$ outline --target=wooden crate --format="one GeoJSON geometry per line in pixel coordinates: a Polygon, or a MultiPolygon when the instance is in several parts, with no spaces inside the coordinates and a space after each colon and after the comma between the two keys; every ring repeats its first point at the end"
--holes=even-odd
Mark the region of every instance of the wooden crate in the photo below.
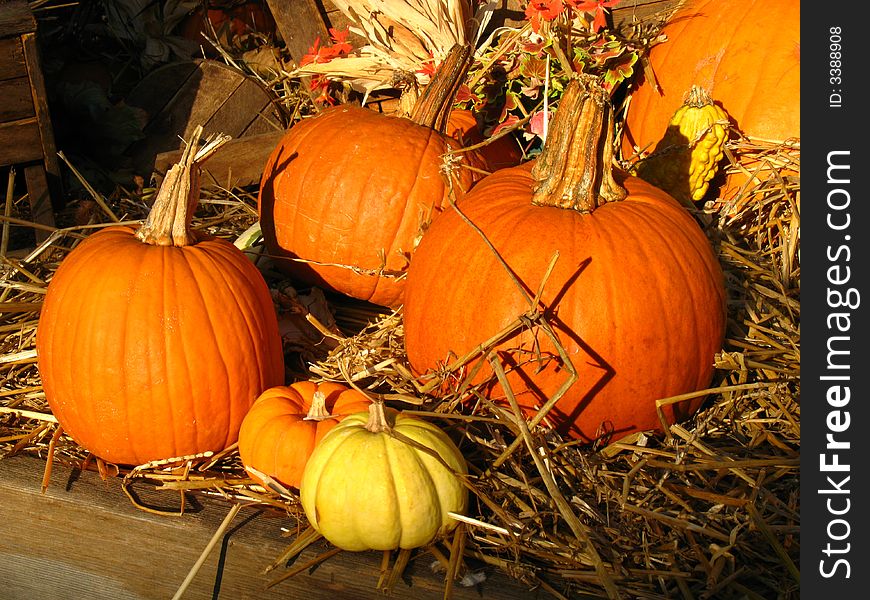
{"type": "Polygon", "coordinates": [[[54,212],[62,204],[60,196],[60,170],[46,97],[45,85],[36,36],[37,25],[28,3],[22,0],[0,0],[0,167],[22,168],[25,179],[33,222],[45,228],[35,228],[37,243],[46,238],[54,225],[54,212]]]}

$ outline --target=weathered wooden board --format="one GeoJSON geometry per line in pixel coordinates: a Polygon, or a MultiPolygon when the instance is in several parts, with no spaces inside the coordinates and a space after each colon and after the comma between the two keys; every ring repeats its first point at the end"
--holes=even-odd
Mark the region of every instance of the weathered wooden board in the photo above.
{"type": "Polygon", "coordinates": [[[12,37],[4,39],[0,38],[0,68],[0,80],[27,76],[27,70],[25,62],[23,48],[21,42],[20,37],[12,37]]]}
{"type": "Polygon", "coordinates": [[[211,59],[172,63],[157,69],[144,78],[128,95],[125,102],[144,111],[147,121],[142,130],[146,137],[130,149],[136,171],[147,176],[154,172],[157,154],[177,150],[198,125],[202,125],[205,135],[224,133],[235,138],[284,129],[287,120],[272,93],[256,80],[236,69],[211,59]]]}
{"type": "MultiPolygon", "coordinates": [[[[180,517],[156,515],[135,508],[121,492],[118,479],[101,480],[95,472],[79,472],[55,463],[50,486],[44,495],[39,492],[45,461],[28,455],[0,459],[0,504],[4,531],[0,537],[0,596],[5,600],[167,600],[173,597],[230,510],[230,502],[197,494],[189,504],[189,512],[180,517]]],[[[185,591],[183,600],[244,599],[262,598],[320,600],[384,598],[384,594],[376,589],[381,552],[339,553],[316,568],[291,577],[266,590],[265,586],[285,572],[282,566],[264,575],[262,571],[278,558],[293,540],[282,535],[282,527],[292,526],[289,517],[276,510],[248,506],[239,512],[185,591]]],[[[398,582],[390,597],[402,600],[442,600],[444,593],[443,576],[431,571],[432,555],[423,555],[411,563],[402,582],[398,582]]],[[[453,600],[517,600],[549,597],[496,572],[478,587],[454,587],[453,600]]],[[[143,503],[172,508],[177,507],[177,492],[156,492],[147,486],[135,486],[143,503]]],[[[323,541],[302,552],[300,565],[330,548],[323,541]]]]}
{"type": "MultiPolygon", "coordinates": [[[[639,22],[646,22],[650,20],[657,20],[667,17],[683,0],[623,0],[610,9],[612,26],[618,30],[623,27],[639,22]]],[[[514,26],[522,25],[525,19],[524,8],[528,4],[527,0],[502,0],[500,8],[496,11],[493,21],[493,26],[502,25],[514,26]]]]}
{"type": "Polygon", "coordinates": [[[20,35],[28,32],[32,32],[36,30],[36,21],[27,1],[21,0],[0,0],[0,33],[3,37],[20,35]]]}
{"type": "Polygon", "coordinates": [[[36,36],[36,22],[28,3],[22,0],[0,0],[0,141],[0,167],[19,165],[24,172],[31,212],[30,220],[44,227],[35,227],[35,237],[37,244],[46,238],[55,224],[54,212],[63,205],[59,165],[48,105],[44,79],[36,36]]]}
{"type": "Polygon", "coordinates": [[[315,0],[295,0],[291,3],[284,0],[266,0],[286,48],[294,61],[298,62],[307,53],[309,48],[313,45],[315,40],[319,38],[322,43],[327,43],[329,39],[328,26],[324,19],[320,8],[315,0]]]}
{"type": "MultiPolygon", "coordinates": [[[[267,158],[286,132],[284,131],[275,131],[259,134],[249,135],[230,141],[223,146],[203,165],[201,180],[202,185],[216,185],[226,189],[255,185],[259,184],[267,158]]],[[[154,169],[156,173],[164,173],[173,165],[180,161],[182,153],[181,149],[157,154],[154,169]]]]}
{"type": "Polygon", "coordinates": [[[43,154],[38,123],[35,117],[7,123],[0,123],[0,140],[4,140],[0,146],[0,166],[23,163],[42,160],[43,154]]]}

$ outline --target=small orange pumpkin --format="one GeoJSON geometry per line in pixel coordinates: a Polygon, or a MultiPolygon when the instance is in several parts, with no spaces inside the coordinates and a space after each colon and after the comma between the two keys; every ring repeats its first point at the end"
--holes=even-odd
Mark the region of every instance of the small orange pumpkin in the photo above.
{"type": "Polygon", "coordinates": [[[338,383],[325,381],[317,383],[303,379],[288,386],[275,386],[265,391],[259,396],[242,422],[238,447],[241,461],[252,478],[265,485],[260,473],[276,480],[285,487],[298,488],[307,462],[312,452],[323,436],[348,415],[368,410],[371,400],[358,391],[338,383]]]}

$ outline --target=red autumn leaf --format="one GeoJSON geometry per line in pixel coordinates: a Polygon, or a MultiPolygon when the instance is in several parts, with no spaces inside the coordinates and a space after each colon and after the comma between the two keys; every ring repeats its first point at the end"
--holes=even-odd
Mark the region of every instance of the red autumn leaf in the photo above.
{"type": "Polygon", "coordinates": [[[534,32],[539,32],[542,21],[551,21],[562,13],[565,7],[562,0],[530,0],[525,10],[526,17],[531,23],[534,32]]]}

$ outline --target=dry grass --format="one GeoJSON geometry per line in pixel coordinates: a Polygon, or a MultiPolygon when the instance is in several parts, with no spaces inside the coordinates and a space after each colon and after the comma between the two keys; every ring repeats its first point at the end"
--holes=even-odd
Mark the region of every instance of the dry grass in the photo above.
{"type": "MultiPolygon", "coordinates": [[[[528,430],[509,413],[482,402],[470,408],[458,400],[467,393],[459,375],[443,373],[449,392],[438,398],[423,392],[433,386],[412,376],[404,355],[401,311],[388,313],[360,303],[334,298],[327,300],[335,322],[328,325],[309,313],[306,321],[330,332],[329,343],[309,345],[305,362],[314,377],[345,381],[440,423],[455,435],[471,465],[472,518],[459,529],[463,540],[447,540],[428,550],[462,575],[495,567],[532,586],[543,586],[556,597],[614,597],[620,593],[632,598],[797,598],[799,542],[800,358],[799,179],[771,179],[727,202],[713,203],[698,215],[719,255],[725,273],[729,300],[728,333],[707,402],[691,421],[670,427],[665,435],[640,435],[597,448],[579,446],[541,427],[528,430]],[[462,564],[450,560],[452,545],[462,545],[462,564]]],[[[0,341],[0,458],[28,452],[46,457],[53,442],[54,459],[87,468],[111,468],[90,459],[66,434],[54,439],[56,427],[42,392],[35,362],[34,335],[45,286],[62,257],[95,226],[81,225],[59,230],[45,246],[23,252],[7,251],[2,260],[0,341]]],[[[219,456],[200,457],[173,465],[155,464],[118,472],[127,488],[142,482],[173,494],[205,493],[257,501],[285,511],[296,527],[306,528],[295,494],[262,489],[246,478],[234,447],[219,456]]],[[[256,220],[252,194],[205,189],[196,225],[232,239],[256,220]]],[[[126,221],[143,218],[148,198],[116,198],[112,209],[126,221]]],[[[290,284],[263,266],[278,299],[290,284]]],[[[97,209],[91,216],[102,225],[111,219],[97,209]]],[[[279,302],[276,307],[286,315],[292,311],[279,302]]]]}
{"type": "MultiPolygon", "coordinates": [[[[296,375],[344,381],[442,424],[457,439],[470,464],[471,508],[455,535],[426,549],[453,574],[444,591],[494,568],[558,598],[718,599],[798,598],[800,535],[799,472],[800,430],[800,271],[799,148],[741,141],[728,145],[729,169],[738,170],[747,157],[759,158],[775,177],[745,189],[726,201],[712,201],[696,215],[721,259],[728,293],[728,331],[715,374],[702,409],[689,421],[669,427],[665,434],[637,435],[607,445],[581,446],[483,401],[471,406],[461,401],[470,391],[458,372],[444,372],[437,383],[414,378],[404,354],[402,315],[346,299],[315,297],[318,309],[298,300],[300,291],[262,262],[263,271],[274,292],[279,316],[302,332],[299,344],[288,347],[288,365],[296,375]],[[427,392],[437,385],[448,391],[437,397],[427,392]]],[[[48,281],[62,259],[85,235],[116,220],[137,222],[146,216],[152,195],[120,191],[115,197],[76,202],[57,218],[61,227],[41,246],[16,247],[15,240],[33,226],[26,221],[26,201],[7,185],[0,277],[0,459],[30,453],[120,478],[132,503],[137,504],[131,485],[149,485],[173,495],[208,494],[234,502],[241,498],[283,511],[288,519],[287,529],[300,531],[283,556],[269,557],[276,584],[312,565],[286,570],[285,563],[315,541],[293,491],[264,489],[247,478],[234,447],[218,455],[118,470],[90,457],[67,436],[59,434],[41,388],[34,342],[40,307],[48,281]]],[[[256,191],[206,188],[194,225],[233,240],[256,221],[256,191]]],[[[380,587],[388,591],[409,555],[386,556],[380,587]]],[[[328,561],[334,552],[315,558],[328,561]]]]}

